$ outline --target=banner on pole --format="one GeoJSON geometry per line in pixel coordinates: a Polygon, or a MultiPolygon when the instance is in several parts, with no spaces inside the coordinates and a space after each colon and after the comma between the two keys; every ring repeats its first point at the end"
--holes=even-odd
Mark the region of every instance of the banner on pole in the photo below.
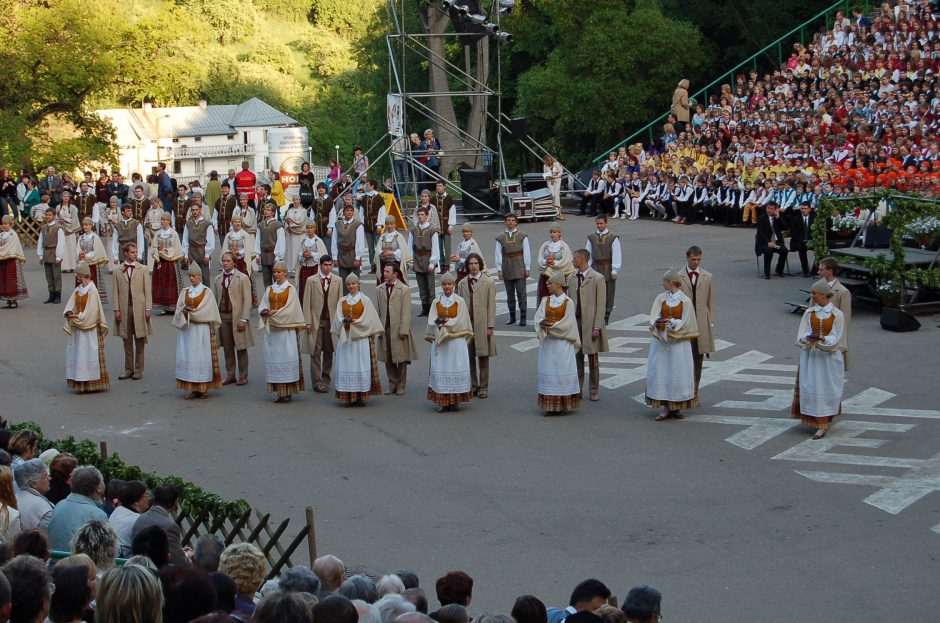
{"type": "Polygon", "coordinates": [[[391,135],[398,137],[404,137],[403,118],[403,103],[402,96],[395,94],[387,94],[387,114],[388,130],[391,135]]]}

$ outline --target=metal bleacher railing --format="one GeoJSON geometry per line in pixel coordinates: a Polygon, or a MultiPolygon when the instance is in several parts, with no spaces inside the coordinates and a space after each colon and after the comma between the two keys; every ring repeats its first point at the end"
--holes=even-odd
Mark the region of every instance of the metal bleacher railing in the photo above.
{"type": "MultiPolygon", "coordinates": [[[[785,46],[799,42],[805,46],[808,34],[810,38],[823,24],[827,30],[831,28],[835,12],[842,10],[848,14],[851,8],[860,7],[866,15],[870,10],[870,1],[854,2],[850,0],[840,0],[777,39],[717,78],[691,96],[696,102],[707,106],[710,90],[720,89],[720,84],[727,83],[734,85],[735,77],[743,71],[757,70],[762,57],[765,63],[768,59],[766,55],[772,55],[775,49],[777,60],[776,67],[781,67],[785,58],[785,46]]],[[[591,162],[597,166],[612,151],[616,151],[621,147],[635,143],[645,133],[648,138],[647,145],[652,144],[654,137],[654,130],[671,114],[667,111],[623,140],[602,152],[591,162]]]]}

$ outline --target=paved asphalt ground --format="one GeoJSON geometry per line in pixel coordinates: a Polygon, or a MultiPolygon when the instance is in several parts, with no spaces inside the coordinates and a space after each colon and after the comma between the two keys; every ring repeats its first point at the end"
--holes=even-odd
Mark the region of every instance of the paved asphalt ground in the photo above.
{"type": "MultiPolygon", "coordinates": [[[[601,399],[570,416],[547,419],[537,410],[534,329],[499,326],[499,356],[493,361],[490,397],[453,414],[437,414],[424,394],[429,348],[421,341],[422,360],[411,365],[408,396],[376,398],[360,409],[340,408],[332,396],[309,392],[284,407],[265,394],[260,346],[251,351],[250,385],[211,393],[208,401],[185,402],[174,386],[175,332],[168,317],[157,318],[143,381],[117,381],[123,354],[119,338],[107,338],[112,387],[107,393],[77,397],[65,388],[61,308],[46,304],[42,272],[33,259],[26,270],[31,297],[16,311],[0,311],[0,379],[4,392],[0,415],[13,420],[36,419],[49,435],[107,440],[112,450],[147,469],[179,474],[225,496],[244,497],[275,516],[302,521],[304,506],[315,505],[320,553],[334,552],[347,563],[382,570],[415,569],[432,599],[434,579],[448,570],[464,569],[477,579],[471,613],[509,612],[515,597],[528,592],[563,608],[573,585],[586,577],[602,578],[621,600],[631,586],[647,581],[664,592],[663,615],[670,621],[774,621],[935,620],[940,602],[940,414],[937,410],[938,322],[925,315],[921,331],[898,335],[881,330],[875,314],[856,311],[850,333],[852,367],[846,389],[846,414],[824,442],[809,441],[810,432],[786,421],[798,349],[793,345],[799,318],[784,304],[813,282],[801,277],[756,279],[752,231],[645,221],[613,223],[623,242],[624,260],[610,334],[615,351],[603,359],[601,399]],[[699,244],[716,283],[717,336],[724,346],[706,365],[701,407],[684,421],[653,422],[654,412],[633,398],[643,393],[647,333],[641,323],[668,267],[680,265],[689,244],[699,244]]],[[[582,246],[593,220],[569,215],[563,234],[573,249],[582,246]]],[[[490,259],[501,222],[477,223],[476,237],[490,259]]],[[[548,222],[523,224],[535,250],[548,236],[548,222]]],[[[413,330],[423,336],[422,319],[415,318],[413,330]]]]}

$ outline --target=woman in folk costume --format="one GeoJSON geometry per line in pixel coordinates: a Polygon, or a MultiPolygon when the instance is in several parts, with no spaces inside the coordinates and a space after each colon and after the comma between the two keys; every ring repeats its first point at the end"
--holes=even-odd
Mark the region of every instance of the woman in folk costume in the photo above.
{"type": "MultiPolygon", "coordinates": [[[[77,259],[79,263],[84,262],[89,268],[92,280],[96,286],[102,303],[107,303],[107,295],[105,281],[103,273],[109,261],[103,242],[94,231],[94,222],[89,216],[82,220],[82,233],[78,236],[76,247],[77,259]]],[[[76,286],[80,284],[80,278],[76,276],[76,286]]]]}
{"type": "MultiPolygon", "coordinates": [[[[307,236],[307,211],[303,206],[299,195],[294,195],[292,199],[292,204],[286,211],[284,215],[284,225],[286,237],[286,244],[285,257],[290,258],[296,258],[301,251],[301,245],[303,241],[307,236]]],[[[290,264],[289,277],[293,277],[295,274],[293,259],[290,264]]],[[[314,235],[316,230],[314,220],[314,235]]],[[[303,280],[298,282],[302,284],[303,280]]]]}
{"type": "Polygon", "coordinates": [[[181,263],[185,259],[179,235],[172,226],[172,215],[165,211],[161,218],[161,228],[154,235],[148,254],[148,267],[152,276],[152,300],[154,306],[163,308],[165,314],[178,308],[181,291],[184,285],[181,268],[181,263]]]}
{"type": "Polygon", "coordinates": [[[580,345],[580,338],[577,325],[575,303],[566,295],[566,281],[563,273],[557,272],[548,279],[549,296],[542,298],[535,316],[536,330],[539,341],[538,366],[538,404],[547,416],[566,413],[580,406],[581,392],[576,363],[576,352],[580,345]]]}
{"type": "Polygon", "coordinates": [[[306,233],[296,248],[296,255],[291,258],[297,264],[297,281],[300,299],[303,300],[307,278],[317,274],[319,265],[320,257],[327,255],[327,248],[324,242],[316,233],[316,221],[308,220],[305,225],[306,233]]]}
{"type": "Polygon", "coordinates": [[[797,336],[797,344],[801,349],[797,380],[794,389],[794,396],[791,408],[791,417],[802,421],[805,426],[816,428],[813,439],[819,439],[825,436],[833,418],[841,413],[841,403],[844,386],[844,353],[846,349],[845,315],[831,303],[832,287],[823,279],[814,284],[811,290],[812,305],[803,313],[797,336]]]}
{"type": "Polygon", "coordinates": [[[65,235],[65,249],[61,267],[62,272],[74,272],[77,265],[76,236],[82,230],[77,207],[72,202],[72,194],[66,190],[62,195],[60,204],[56,210],[56,217],[65,235]]]}
{"type": "Polygon", "coordinates": [[[243,228],[243,220],[241,216],[236,215],[231,218],[231,229],[225,236],[222,247],[223,252],[228,251],[234,255],[236,269],[249,277],[252,288],[252,306],[256,307],[258,303],[254,282],[251,278],[254,261],[254,236],[243,228]]]}
{"type": "Polygon", "coordinates": [[[64,314],[66,320],[64,331],[68,335],[66,347],[66,372],[68,387],[75,390],[79,393],[106,390],[109,386],[109,377],[106,366],[104,339],[108,332],[107,321],[96,286],[91,280],[90,271],[87,265],[82,263],[77,266],[76,271],[81,283],[75,288],[66,304],[64,314]]]}
{"type": "MultiPolygon", "coordinates": [[[[115,226],[121,219],[121,211],[120,200],[116,195],[109,198],[108,205],[102,210],[99,223],[101,239],[106,249],[111,248],[112,244],[112,238],[115,234],[115,226]]],[[[108,265],[108,271],[113,273],[114,263],[108,265]]]]}
{"type": "Polygon", "coordinates": [[[397,230],[398,220],[390,215],[385,218],[383,232],[378,238],[375,251],[375,255],[378,266],[377,274],[378,282],[381,283],[385,265],[391,264],[396,267],[399,280],[408,285],[405,268],[412,260],[412,250],[403,234],[397,230]]]}
{"type": "Polygon", "coordinates": [[[165,214],[162,203],[155,201],[151,203],[149,208],[144,216],[142,223],[144,230],[145,241],[148,246],[148,256],[149,254],[149,248],[153,241],[155,236],[162,229],[162,219],[165,214]]]}
{"type": "Polygon", "coordinates": [[[277,393],[276,403],[286,403],[291,401],[293,394],[303,393],[305,387],[300,349],[300,334],[305,328],[305,322],[297,290],[287,279],[288,268],[286,262],[278,261],[273,266],[273,283],[265,290],[259,305],[260,329],[263,334],[263,353],[268,393],[277,393]]]}
{"type": "Polygon", "coordinates": [[[427,398],[437,404],[439,412],[449,411],[457,411],[461,402],[468,402],[472,397],[472,387],[468,343],[474,336],[468,309],[468,303],[455,292],[455,277],[448,273],[441,277],[442,292],[430,309],[425,340],[432,343],[427,398]]]}
{"type": "Polygon", "coordinates": [[[650,328],[653,336],[650,342],[647,371],[646,404],[661,409],[655,420],[659,422],[669,418],[684,419],[682,409],[699,407],[699,402],[695,387],[694,364],[692,353],[691,340],[699,336],[692,300],[681,291],[681,274],[676,270],[670,270],[663,275],[663,293],[659,294],[654,301],[650,313],[650,328]]]}
{"type": "Polygon", "coordinates": [[[0,230],[0,299],[6,299],[6,305],[4,309],[18,308],[18,299],[27,299],[28,295],[23,269],[26,259],[18,234],[13,230],[14,217],[10,215],[3,215],[0,230]]]}
{"type": "Polygon", "coordinates": [[[335,394],[339,401],[350,406],[361,406],[368,397],[381,395],[381,386],[373,337],[384,335],[384,328],[371,300],[360,292],[359,277],[352,272],[344,280],[348,293],[340,299],[333,322],[332,329],[336,346],[334,358],[335,394]]]}
{"type": "Polygon", "coordinates": [[[180,292],[172,325],[178,329],[176,349],[176,388],[189,392],[184,399],[205,399],[209,389],[219,389],[221,385],[221,374],[218,359],[218,330],[221,324],[221,319],[216,300],[210,289],[202,281],[202,271],[198,264],[194,263],[190,266],[189,277],[191,285],[180,292]]]}
{"type": "Polygon", "coordinates": [[[463,225],[462,230],[462,239],[449,259],[454,265],[456,273],[456,278],[458,282],[466,276],[468,272],[466,265],[466,260],[470,254],[476,254],[482,257],[482,252],[478,244],[473,237],[473,227],[468,223],[463,225]]]}
{"type": "Polygon", "coordinates": [[[549,294],[547,284],[550,277],[554,274],[559,273],[563,275],[565,279],[576,271],[573,265],[573,257],[569,246],[562,239],[561,227],[553,224],[550,228],[550,239],[541,245],[537,256],[540,272],[537,294],[538,301],[549,294]]]}

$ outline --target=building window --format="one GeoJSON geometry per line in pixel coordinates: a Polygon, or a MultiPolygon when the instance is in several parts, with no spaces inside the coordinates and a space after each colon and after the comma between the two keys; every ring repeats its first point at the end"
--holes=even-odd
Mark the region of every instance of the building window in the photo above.
{"type": "Polygon", "coordinates": [[[194,142],[200,142],[202,141],[202,137],[200,136],[196,136],[198,137],[194,137],[194,142]]]}
{"type": "Polygon", "coordinates": [[[174,143],[179,143],[179,139],[177,138],[173,138],[172,141],[174,143]]]}
{"type": "Polygon", "coordinates": [[[180,174],[181,172],[181,161],[179,160],[174,160],[173,165],[173,173],[176,174],[180,174]]]}
{"type": "Polygon", "coordinates": [[[229,134],[228,136],[227,134],[227,139],[230,140],[234,140],[235,136],[234,134],[229,134]]]}
{"type": "Polygon", "coordinates": [[[268,130],[264,130],[263,133],[263,143],[266,144],[268,143],[268,130]]]}

